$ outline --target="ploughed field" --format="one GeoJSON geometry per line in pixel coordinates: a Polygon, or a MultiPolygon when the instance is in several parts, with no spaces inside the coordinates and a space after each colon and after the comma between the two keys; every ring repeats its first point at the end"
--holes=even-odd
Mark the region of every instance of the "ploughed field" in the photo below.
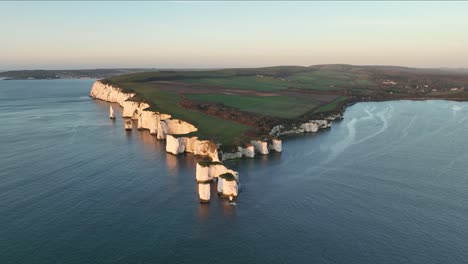
{"type": "Polygon", "coordinates": [[[114,85],[138,95],[131,100],[143,100],[151,105],[150,110],[171,114],[175,118],[182,119],[195,125],[198,129],[197,135],[207,139],[213,139],[225,144],[238,144],[253,137],[265,137],[274,125],[305,121],[309,119],[320,118],[339,112],[350,103],[362,101],[374,101],[408,99],[443,99],[464,100],[468,99],[465,89],[468,85],[468,73],[463,71],[440,69],[420,69],[386,66],[320,65],[307,67],[295,66],[284,66],[260,68],[178,71],[160,71],[129,74],[107,78],[102,82],[114,85]]]}

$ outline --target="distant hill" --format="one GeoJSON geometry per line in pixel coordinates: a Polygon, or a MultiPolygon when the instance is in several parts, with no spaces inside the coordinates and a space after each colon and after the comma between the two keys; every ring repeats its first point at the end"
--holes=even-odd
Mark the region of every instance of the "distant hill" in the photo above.
{"type": "Polygon", "coordinates": [[[136,68],[134,69],[93,69],[71,70],[20,70],[0,72],[0,78],[7,79],[19,79],[23,80],[30,79],[82,79],[80,78],[99,79],[106,78],[118,75],[125,74],[135,73],[149,71],[155,71],[155,69],[146,69],[136,68]]]}

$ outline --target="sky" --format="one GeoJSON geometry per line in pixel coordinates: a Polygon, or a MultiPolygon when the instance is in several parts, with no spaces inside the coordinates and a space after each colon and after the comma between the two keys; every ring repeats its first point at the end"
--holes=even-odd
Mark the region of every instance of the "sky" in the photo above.
{"type": "Polygon", "coordinates": [[[61,2],[57,1],[43,2],[0,2],[0,70],[25,69],[61,69],[147,67],[152,68],[208,68],[253,67],[280,65],[305,65],[342,63],[361,65],[394,65],[416,67],[468,67],[468,2],[393,2],[389,1],[333,2],[208,2],[175,1],[171,2],[110,2],[61,2]]]}

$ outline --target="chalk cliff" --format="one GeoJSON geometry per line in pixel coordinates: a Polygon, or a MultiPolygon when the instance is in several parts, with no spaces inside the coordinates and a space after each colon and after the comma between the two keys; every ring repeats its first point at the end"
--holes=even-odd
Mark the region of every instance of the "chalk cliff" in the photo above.
{"type": "Polygon", "coordinates": [[[246,148],[240,147],[238,147],[239,153],[240,151],[243,157],[252,158],[256,155],[255,154],[254,146],[250,144],[244,147],[246,148]]]}
{"type": "Polygon", "coordinates": [[[265,141],[253,140],[249,142],[254,148],[256,153],[258,153],[264,155],[269,154],[268,147],[268,143],[265,141]]]}
{"type": "Polygon", "coordinates": [[[197,131],[197,128],[191,124],[187,122],[181,120],[175,119],[167,119],[163,121],[167,124],[167,134],[176,135],[182,135],[191,133],[197,131]]]}
{"type": "Polygon", "coordinates": [[[282,140],[278,139],[272,139],[272,140],[269,146],[269,149],[277,152],[282,152],[282,140]]]}
{"type": "Polygon", "coordinates": [[[204,203],[209,202],[210,198],[210,184],[208,183],[198,183],[198,190],[200,202],[204,203]]]}
{"type": "Polygon", "coordinates": [[[129,100],[125,101],[124,101],[122,106],[123,108],[123,117],[125,118],[129,118],[137,120],[140,116],[144,109],[148,108],[150,106],[146,103],[142,102],[128,101],[129,100]]]}
{"type": "Polygon", "coordinates": [[[217,189],[218,193],[222,195],[222,196],[229,197],[230,199],[234,198],[238,196],[238,183],[235,177],[235,176],[230,173],[226,173],[219,176],[218,184],[217,189]]]}
{"type": "Polygon", "coordinates": [[[127,93],[123,92],[120,88],[105,84],[99,81],[97,81],[93,84],[92,88],[90,92],[90,96],[93,98],[100,99],[104,101],[110,102],[117,103],[121,106],[123,106],[124,101],[136,95],[133,93],[127,93]]]}
{"type": "Polygon", "coordinates": [[[196,178],[197,182],[209,182],[223,174],[228,173],[232,175],[238,182],[239,178],[239,174],[236,171],[226,168],[225,165],[219,162],[211,162],[203,161],[201,162],[197,162],[196,169],[196,178]]]}
{"type": "Polygon", "coordinates": [[[185,145],[186,141],[183,137],[179,138],[177,138],[171,135],[167,135],[166,140],[166,152],[176,155],[180,154],[185,152],[185,145]]]}
{"type": "MultiPolygon", "coordinates": [[[[202,140],[195,136],[184,136],[199,130],[193,125],[183,120],[175,119],[171,119],[171,115],[148,110],[150,106],[148,103],[130,99],[134,97],[136,93],[126,92],[120,88],[97,81],[93,84],[90,94],[91,97],[109,102],[116,103],[123,107],[124,127],[128,130],[132,130],[133,125],[132,120],[137,120],[137,125],[138,129],[146,129],[160,140],[166,140],[166,152],[176,155],[186,152],[192,153],[199,156],[205,156],[211,161],[207,163],[197,163],[196,168],[196,179],[198,183],[199,198],[201,202],[206,202],[210,200],[210,185],[206,183],[216,179],[218,180],[217,187],[218,193],[231,199],[237,197],[238,191],[239,173],[228,168],[219,161],[218,145],[214,142],[209,140],[202,140]]],[[[309,120],[308,122],[296,125],[292,124],[275,126],[269,133],[274,138],[267,141],[257,140],[253,140],[248,144],[242,147],[237,147],[237,151],[222,153],[222,160],[233,159],[244,157],[249,158],[254,158],[256,153],[264,155],[269,154],[269,150],[278,152],[282,152],[282,141],[278,137],[285,135],[304,133],[313,133],[321,129],[327,128],[331,126],[331,121],[342,117],[341,113],[329,116],[322,120],[309,120]]],[[[110,117],[114,116],[112,107],[110,107],[110,117]]]]}

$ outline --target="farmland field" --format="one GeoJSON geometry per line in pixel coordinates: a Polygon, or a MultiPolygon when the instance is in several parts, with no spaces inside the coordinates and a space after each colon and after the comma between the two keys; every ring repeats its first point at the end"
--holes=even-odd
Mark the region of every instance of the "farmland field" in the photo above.
{"type": "Polygon", "coordinates": [[[468,85],[468,75],[464,73],[432,69],[417,69],[387,66],[318,65],[309,67],[293,66],[284,66],[260,68],[178,71],[164,71],[146,72],[122,75],[104,79],[103,82],[112,84],[137,94],[135,100],[144,100],[150,104],[152,110],[170,114],[174,117],[192,123],[199,129],[195,134],[203,138],[214,139],[222,143],[238,142],[253,135],[265,137],[276,122],[301,122],[313,118],[320,118],[339,111],[348,103],[360,101],[379,100],[412,99],[424,98],[466,100],[468,97],[463,88],[468,85]],[[454,93],[452,87],[461,87],[454,93]]]}

